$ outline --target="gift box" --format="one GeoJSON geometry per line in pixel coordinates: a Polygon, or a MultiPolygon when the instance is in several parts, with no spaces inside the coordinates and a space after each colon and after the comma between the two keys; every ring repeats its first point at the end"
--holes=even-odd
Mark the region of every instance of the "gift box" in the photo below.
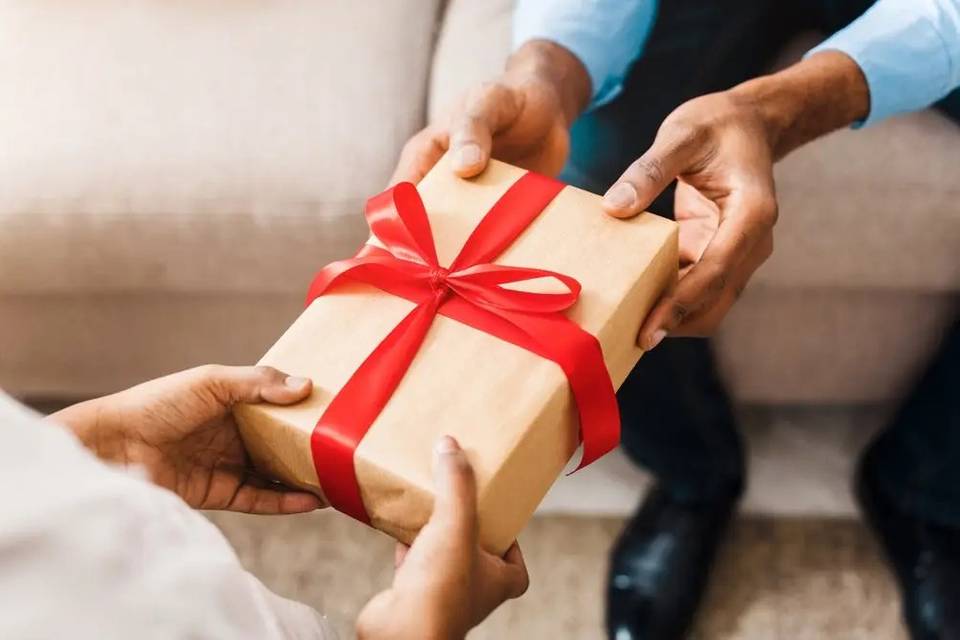
{"type": "Polygon", "coordinates": [[[619,426],[614,392],[642,355],[635,341],[642,319],[678,275],[676,223],[649,213],[621,221],[604,215],[599,196],[494,160],[476,179],[457,178],[445,158],[416,186],[402,184],[370,200],[367,211],[372,238],[356,257],[324,267],[313,284],[306,309],[260,362],[314,381],[312,397],[294,406],[242,405],[234,409],[243,439],[256,465],[284,483],[318,493],[340,510],[410,544],[432,510],[432,447],[441,435],[453,435],[464,449],[476,473],[481,545],[495,553],[505,552],[583,441],[583,463],[589,463],[617,444],[619,426]]]}

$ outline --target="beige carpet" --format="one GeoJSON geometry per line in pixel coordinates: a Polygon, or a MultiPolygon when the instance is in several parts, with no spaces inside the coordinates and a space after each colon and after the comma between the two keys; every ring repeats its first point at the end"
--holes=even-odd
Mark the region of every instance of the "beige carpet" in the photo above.
{"type": "MultiPolygon", "coordinates": [[[[843,520],[749,518],[738,521],[725,548],[701,617],[691,638],[708,640],[906,640],[900,623],[896,590],[868,533],[858,522],[843,520]]],[[[306,602],[324,612],[337,624],[343,639],[353,638],[351,621],[364,602],[391,579],[392,542],[336,513],[317,513],[298,517],[264,518],[226,514],[210,514],[236,547],[243,562],[277,592],[306,602]]],[[[617,519],[542,517],[534,520],[521,539],[533,582],[528,595],[503,607],[470,636],[471,640],[515,639],[602,640],[602,593],[607,550],[623,523],[617,519]]]]}

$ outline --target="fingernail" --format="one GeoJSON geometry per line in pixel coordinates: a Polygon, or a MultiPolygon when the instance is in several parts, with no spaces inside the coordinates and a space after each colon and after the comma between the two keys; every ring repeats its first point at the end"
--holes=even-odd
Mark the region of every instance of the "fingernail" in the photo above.
{"type": "Polygon", "coordinates": [[[637,198],[637,194],[635,188],[629,183],[621,182],[614,185],[604,196],[604,201],[609,207],[620,210],[626,210],[630,209],[635,205],[637,198]]]}
{"type": "Polygon", "coordinates": [[[451,436],[445,435],[438,439],[435,445],[434,450],[437,455],[445,455],[455,453],[460,450],[458,444],[451,436]]]}
{"type": "Polygon", "coordinates": [[[667,334],[666,330],[659,329],[653,333],[652,336],[648,342],[646,349],[648,351],[653,349],[660,344],[667,334]]]}
{"type": "Polygon", "coordinates": [[[300,390],[304,388],[310,381],[306,378],[302,377],[288,376],[285,380],[285,385],[292,389],[300,390]]]}
{"type": "Polygon", "coordinates": [[[481,151],[479,145],[472,143],[467,143],[458,149],[456,159],[456,166],[461,169],[472,168],[481,162],[481,151]]]}

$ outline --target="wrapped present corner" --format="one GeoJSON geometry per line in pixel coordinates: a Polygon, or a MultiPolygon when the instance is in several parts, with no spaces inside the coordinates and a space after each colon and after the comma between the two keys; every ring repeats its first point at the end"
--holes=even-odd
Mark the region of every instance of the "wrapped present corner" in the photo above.
{"type": "Polygon", "coordinates": [[[491,552],[504,552],[583,441],[583,464],[615,447],[619,433],[614,392],[643,353],[634,343],[642,318],[677,275],[677,228],[674,222],[649,214],[619,221],[603,214],[598,196],[496,161],[475,179],[457,179],[444,158],[417,187],[402,184],[370,200],[367,212],[372,238],[356,257],[325,266],[313,284],[307,308],[260,362],[314,380],[313,396],[295,406],[241,405],[235,411],[243,438],[256,464],[284,483],[319,493],[337,508],[409,544],[432,511],[432,447],[441,435],[456,437],[476,470],[481,544],[491,552]]]}

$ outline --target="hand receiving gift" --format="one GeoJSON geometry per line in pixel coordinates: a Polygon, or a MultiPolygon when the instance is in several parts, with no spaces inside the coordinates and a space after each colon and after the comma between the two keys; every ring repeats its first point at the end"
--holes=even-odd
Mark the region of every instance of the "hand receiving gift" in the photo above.
{"type": "Polygon", "coordinates": [[[434,448],[436,497],[432,516],[411,547],[398,543],[396,555],[397,572],[392,587],[374,597],[363,610],[357,622],[358,637],[362,640],[404,640],[408,638],[463,638],[468,630],[477,625],[505,600],[519,597],[527,590],[529,580],[520,548],[515,542],[502,558],[484,551],[479,547],[475,475],[465,455],[454,438],[442,437],[434,448]]]}
{"type": "MultiPolygon", "coordinates": [[[[310,395],[311,381],[290,376],[270,367],[204,366],[161,378],[115,394],[75,405],[50,416],[49,422],[68,426],[84,445],[104,461],[144,469],[152,482],[177,493],[190,507],[205,509],[221,509],[261,514],[297,513],[318,508],[322,502],[312,493],[291,491],[262,479],[251,466],[229,409],[238,402],[263,402],[281,405],[295,403],[310,395]]],[[[396,556],[397,571],[392,587],[372,598],[357,621],[358,636],[364,640],[460,639],[502,603],[525,593],[529,580],[520,549],[515,542],[503,556],[492,555],[479,547],[476,476],[462,449],[454,438],[442,437],[434,448],[435,502],[428,522],[412,546],[398,545],[396,556]]],[[[195,521],[177,514],[180,534],[190,529],[197,537],[191,543],[215,545],[220,539],[188,527],[195,521]]],[[[155,556],[137,559],[148,566],[155,556]]],[[[173,518],[169,512],[160,512],[157,518],[173,518]]],[[[123,505],[115,500],[104,500],[106,505],[123,505]]],[[[214,555],[220,551],[213,546],[207,551],[214,555]]]]}
{"type": "Polygon", "coordinates": [[[125,465],[137,465],[144,468],[153,482],[173,491],[193,508],[227,510],[263,514],[285,514],[311,511],[321,506],[321,501],[312,493],[287,489],[262,477],[252,466],[230,410],[238,402],[265,402],[290,405],[309,396],[312,385],[309,379],[291,377],[271,367],[230,367],[209,365],[170,375],[112,395],[71,406],[51,416],[50,420],[68,425],[85,445],[104,460],[125,465]]]}

